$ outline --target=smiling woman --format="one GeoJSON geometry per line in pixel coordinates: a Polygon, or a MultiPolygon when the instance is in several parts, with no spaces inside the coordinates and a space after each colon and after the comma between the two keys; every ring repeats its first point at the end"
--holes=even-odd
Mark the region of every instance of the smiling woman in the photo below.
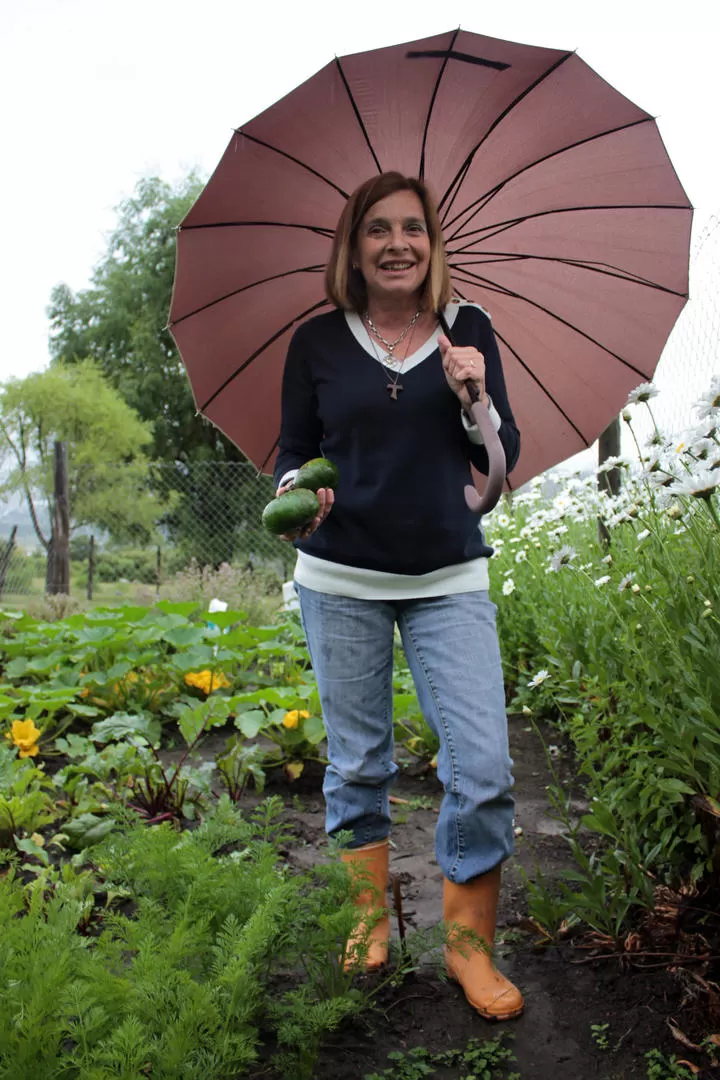
{"type": "Polygon", "coordinates": [[[399,629],[423,712],[440,745],[436,771],[445,789],[436,835],[436,855],[445,877],[443,899],[448,935],[447,972],[461,983],[470,1004],[485,1017],[508,1020],[523,1011],[521,992],[495,968],[486,950],[468,950],[456,930],[493,942],[501,865],[513,847],[513,806],[504,695],[493,604],[489,601],[487,561],[491,551],[463,494],[473,466],[487,473],[488,453],[471,418],[467,382],[492,405],[490,414],[511,469],[518,456],[519,437],[507,397],[499,354],[488,315],[476,305],[454,302],[436,208],[424,183],[390,171],[365,181],[348,199],[339,220],[326,273],[326,291],[338,310],[306,321],[293,335],[285,366],[276,482],[281,495],[304,461],[323,454],[336,464],[340,478],[336,491],[319,488],[317,517],[293,538],[298,549],[295,583],[327,732],[329,763],[324,780],[327,833],[352,833],[343,861],[374,884],[359,894],[358,926],[345,947],[345,967],[377,968],[388,960],[389,919],[384,909],[388,876],[389,792],[399,769],[393,760],[392,679],[395,625],[399,629]],[[451,326],[456,345],[440,329],[451,326]]]}

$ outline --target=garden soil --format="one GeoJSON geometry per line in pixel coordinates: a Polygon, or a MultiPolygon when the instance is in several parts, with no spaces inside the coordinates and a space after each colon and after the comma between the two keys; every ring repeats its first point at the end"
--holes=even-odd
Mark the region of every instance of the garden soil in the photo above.
{"type": "MultiPolygon", "coordinates": [[[[664,959],[650,971],[591,947],[587,939],[569,938],[551,945],[528,918],[526,877],[551,883],[562,869],[573,867],[562,823],[555,817],[546,792],[551,780],[546,749],[554,734],[547,732],[545,745],[523,716],[510,718],[511,753],[514,760],[517,841],[515,853],[505,866],[498,921],[498,965],[525,992],[526,1008],[522,1018],[504,1023],[486,1022],[469,1007],[459,986],[442,979],[438,966],[428,963],[395,987],[383,986],[376,1007],[328,1037],[319,1056],[314,1080],[356,1080],[392,1067],[387,1053],[422,1046],[432,1053],[465,1047],[470,1039],[487,1040],[507,1032],[516,1059],[510,1067],[524,1080],[648,1080],[647,1052],[655,1049],[693,1063],[701,1080],[719,1080],[720,1071],[709,1065],[707,1055],[692,1051],[673,1034],[673,1027],[692,1042],[720,1029],[720,1017],[708,1016],[706,999],[694,992],[692,969],[671,970],[664,959]]],[[[434,832],[442,791],[433,771],[402,770],[392,794],[406,801],[393,804],[394,821],[391,836],[391,872],[399,879],[406,932],[435,926],[442,917],[442,875],[434,856],[434,832]]],[[[265,793],[281,793],[287,805],[284,819],[295,838],[285,853],[290,865],[302,869],[329,855],[323,825],[322,768],[309,762],[302,777],[291,784],[275,772],[265,793]]],[[[562,748],[550,747],[553,770],[570,794],[574,788],[571,758],[562,748]]],[[[586,809],[581,797],[572,797],[571,811],[578,819],[586,809]]],[[[367,987],[377,986],[382,976],[357,976],[367,987]]],[[[434,1074],[447,1080],[467,1073],[445,1069],[434,1074]]],[[[393,937],[398,940],[398,917],[393,918],[393,937]]],[[[718,975],[718,967],[705,971],[707,979],[718,975]]]]}

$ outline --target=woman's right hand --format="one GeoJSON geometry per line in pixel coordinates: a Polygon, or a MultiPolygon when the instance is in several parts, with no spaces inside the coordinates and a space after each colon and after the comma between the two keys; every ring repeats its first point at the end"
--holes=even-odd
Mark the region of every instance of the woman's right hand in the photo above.
{"type": "MultiPolygon", "coordinates": [[[[318,514],[307,524],[291,532],[281,534],[279,538],[290,541],[298,539],[306,539],[316,531],[328,515],[334,502],[334,493],[332,488],[319,488],[316,493],[319,504],[318,514]]],[[[292,480],[276,490],[277,497],[292,489],[292,480]]]]}

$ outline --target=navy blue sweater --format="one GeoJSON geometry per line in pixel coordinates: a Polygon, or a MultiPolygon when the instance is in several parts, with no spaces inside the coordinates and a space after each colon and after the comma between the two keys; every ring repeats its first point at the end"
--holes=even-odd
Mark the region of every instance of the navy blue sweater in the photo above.
{"type": "MultiPolygon", "coordinates": [[[[459,400],[447,384],[438,348],[413,368],[401,374],[402,392],[393,401],[384,385],[391,379],[354,337],[341,310],[310,318],[295,331],[289,347],[282,386],[282,420],[275,480],[314,457],[324,455],[337,465],[340,475],[333,508],[319,530],[295,546],[310,555],[346,565],[400,574],[420,574],[493,553],[484,540],[478,518],[465,506],[464,485],[471,482],[470,462],[482,473],[488,473],[486,448],[471,442],[462,425],[459,400]]],[[[499,433],[510,471],[518,458],[520,441],[507,396],[499,353],[489,319],[477,306],[460,306],[452,331],[455,344],[475,346],[485,357],[487,390],[502,421],[499,433]]]]}

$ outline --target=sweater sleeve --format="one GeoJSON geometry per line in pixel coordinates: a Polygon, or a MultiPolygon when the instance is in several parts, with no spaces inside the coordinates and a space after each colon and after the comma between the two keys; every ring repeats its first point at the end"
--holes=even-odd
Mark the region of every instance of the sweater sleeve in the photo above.
{"type": "Polygon", "coordinates": [[[287,472],[297,469],[308,460],[320,456],[320,445],[323,433],[321,422],[318,415],[318,402],[311,371],[311,361],[310,344],[306,327],[300,327],[294,333],[289,346],[283,375],[281,399],[281,426],[277,458],[274,469],[274,477],[276,485],[287,472]]]}
{"type": "MultiPolygon", "coordinates": [[[[518,460],[520,449],[520,434],[514,419],[508,398],[499,350],[489,318],[483,311],[477,309],[479,321],[477,348],[483,353],[486,372],[486,390],[500,419],[498,434],[506,456],[506,468],[508,475],[518,460]]],[[[471,462],[479,472],[487,475],[489,466],[487,452],[483,445],[469,441],[471,462]]]]}

